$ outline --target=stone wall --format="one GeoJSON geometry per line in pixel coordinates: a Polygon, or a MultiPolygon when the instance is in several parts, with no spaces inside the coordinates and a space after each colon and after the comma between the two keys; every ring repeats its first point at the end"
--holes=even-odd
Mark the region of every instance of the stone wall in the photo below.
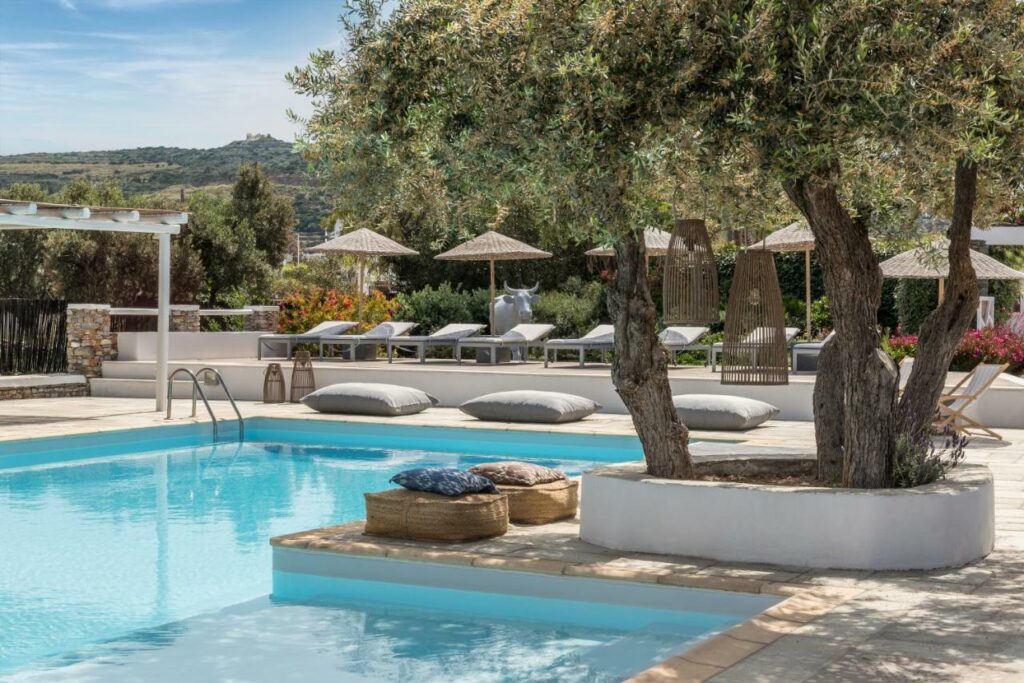
{"type": "Polygon", "coordinates": [[[68,372],[83,375],[87,378],[102,376],[102,364],[104,360],[114,360],[117,356],[116,334],[111,332],[110,306],[102,304],[69,304],[67,308],[67,336],[68,372]]]}
{"type": "Polygon", "coordinates": [[[253,313],[244,317],[244,331],[256,331],[277,332],[279,320],[279,306],[250,306],[253,313]]]}
{"type": "Polygon", "coordinates": [[[200,332],[200,309],[198,305],[170,305],[170,324],[169,328],[171,332],[200,332]]]}
{"type": "Polygon", "coordinates": [[[0,401],[7,400],[43,398],[56,398],[89,396],[89,385],[84,383],[63,384],[42,386],[30,386],[0,387],[0,401]]]}

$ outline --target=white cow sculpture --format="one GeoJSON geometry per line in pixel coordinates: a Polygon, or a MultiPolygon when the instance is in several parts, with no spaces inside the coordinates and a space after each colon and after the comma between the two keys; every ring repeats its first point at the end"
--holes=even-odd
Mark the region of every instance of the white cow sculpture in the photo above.
{"type": "Polygon", "coordinates": [[[529,289],[514,289],[504,283],[505,294],[497,296],[494,303],[496,334],[503,334],[519,324],[529,323],[533,320],[532,306],[538,302],[539,298],[536,294],[539,288],[539,284],[529,289]]]}

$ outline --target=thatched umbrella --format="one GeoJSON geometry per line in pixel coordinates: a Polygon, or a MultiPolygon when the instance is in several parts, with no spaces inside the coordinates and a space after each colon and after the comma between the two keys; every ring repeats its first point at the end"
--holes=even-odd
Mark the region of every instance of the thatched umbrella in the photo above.
{"type": "Polygon", "coordinates": [[[496,334],[494,305],[495,293],[495,261],[550,258],[552,254],[496,232],[489,231],[481,235],[435,257],[441,260],[476,261],[488,261],[490,273],[490,301],[489,306],[490,328],[492,334],[496,334]]]}
{"type": "Polygon", "coordinates": [[[418,255],[417,251],[406,247],[382,235],[366,228],[362,228],[345,234],[309,249],[313,253],[334,253],[349,254],[355,256],[357,260],[357,317],[362,323],[363,293],[363,284],[366,259],[371,257],[392,256],[403,256],[418,255]]]}
{"type": "MultiPolygon", "coordinates": [[[[949,239],[940,238],[927,245],[923,245],[897,255],[881,263],[880,267],[884,277],[900,279],[938,279],[939,284],[938,299],[940,303],[944,297],[944,285],[950,269],[948,258],[949,239]]],[[[1024,280],[1024,273],[1016,270],[980,252],[970,249],[970,256],[973,267],[979,280],[1024,280]]]]}
{"type": "Polygon", "coordinates": [[[815,238],[809,226],[803,221],[797,221],[772,233],[756,244],[752,248],[767,249],[774,252],[780,252],[803,251],[805,256],[805,285],[806,333],[808,339],[812,337],[811,318],[811,252],[815,247],[815,238]]]}
{"type": "MultiPolygon", "coordinates": [[[[655,228],[646,228],[644,231],[644,239],[646,254],[648,261],[651,256],[657,256],[661,257],[667,255],[671,239],[671,233],[655,228]]],[[[588,256],[594,256],[609,257],[615,255],[614,247],[607,245],[602,245],[589,250],[584,253],[588,256]]]]}

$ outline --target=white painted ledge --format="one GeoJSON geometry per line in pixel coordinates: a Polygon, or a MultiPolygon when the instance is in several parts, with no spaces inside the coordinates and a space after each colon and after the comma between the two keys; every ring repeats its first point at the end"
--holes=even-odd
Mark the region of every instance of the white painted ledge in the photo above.
{"type": "Polygon", "coordinates": [[[30,375],[0,376],[0,389],[7,389],[33,387],[44,387],[74,384],[87,384],[86,378],[80,374],[34,374],[30,375]]]}
{"type": "Polygon", "coordinates": [[[646,475],[640,463],[594,469],[583,474],[580,535],[583,541],[618,550],[694,556],[723,561],[750,562],[817,568],[888,570],[930,569],[963,565],[990,553],[994,543],[994,505],[993,478],[988,468],[980,465],[960,465],[943,481],[914,489],[873,490],[790,487],[659,479],[646,475]]]}

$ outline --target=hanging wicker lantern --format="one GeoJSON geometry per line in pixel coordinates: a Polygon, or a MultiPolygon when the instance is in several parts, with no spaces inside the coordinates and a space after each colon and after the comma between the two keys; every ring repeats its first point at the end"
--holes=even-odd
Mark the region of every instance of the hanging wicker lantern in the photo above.
{"type": "Polygon", "coordinates": [[[291,382],[290,402],[297,403],[305,396],[315,391],[315,380],[312,362],[309,351],[301,350],[296,352],[294,361],[291,382]]]}
{"type": "Polygon", "coordinates": [[[788,350],[785,334],[785,321],[781,293],[772,252],[762,249],[749,249],[737,255],[726,315],[721,383],[737,385],[788,385],[788,350]]]}
{"type": "Polygon", "coordinates": [[[717,268],[711,243],[704,221],[700,219],[678,219],[672,233],[666,256],[663,285],[663,319],[666,324],[711,324],[719,321],[719,297],[717,268]]]}
{"type": "Polygon", "coordinates": [[[268,365],[265,375],[263,386],[263,403],[283,403],[285,400],[285,381],[280,363],[272,363],[268,365]]]}

